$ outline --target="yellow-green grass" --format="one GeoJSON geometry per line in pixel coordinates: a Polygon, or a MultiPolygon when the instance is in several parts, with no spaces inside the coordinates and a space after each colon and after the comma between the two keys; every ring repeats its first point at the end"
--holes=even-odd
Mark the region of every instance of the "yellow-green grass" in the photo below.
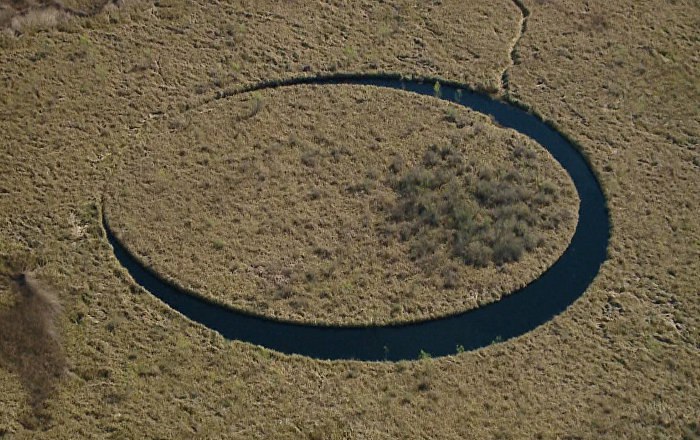
{"type": "Polygon", "coordinates": [[[236,342],[227,342],[208,330],[189,322],[134,285],[116,263],[100,231],[96,204],[121,159],[160,118],[176,119],[187,106],[214,95],[217,87],[295,75],[307,64],[314,73],[339,68],[355,71],[383,70],[442,77],[486,86],[495,84],[510,60],[508,51],[521,15],[511,2],[373,3],[254,2],[227,4],[170,4],[69,22],[70,27],[14,38],[0,37],[0,129],[4,143],[0,153],[0,250],[5,255],[37,254],[41,259],[36,276],[55,287],[65,310],[60,323],[69,368],[47,405],[52,418],[39,429],[21,424],[30,407],[19,375],[0,368],[0,430],[15,438],[145,437],[234,438],[678,438],[698,436],[698,287],[700,230],[696,186],[699,176],[697,98],[697,6],[692,2],[570,2],[531,2],[527,31],[519,44],[520,62],[510,71],[511,96],[531,106],[579,144],[600,177],[609,200],[613,227],[609,259],[583,298],[551,322],[515,340],[453,357],[395,364],[320,361],[278,354],[236,342]],[[369,32],[380,22],[366,19],[381,11],[395,12],[399,26],[394,34],[369,32]],[[605,26],[597,26],[591,14],[603,15],[605,26]],[[389,34],[384,43],[372,36],[389,34]]]}

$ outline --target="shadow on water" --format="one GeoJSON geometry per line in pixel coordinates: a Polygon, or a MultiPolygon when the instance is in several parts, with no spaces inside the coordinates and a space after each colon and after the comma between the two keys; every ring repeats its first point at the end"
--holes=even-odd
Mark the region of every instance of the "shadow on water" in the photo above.
{"type": "MultiPolygon", "coordinates": [[[[139,263],[115,237],[104,217],[103,222],[107,237],[113,248],[116,257],[137,283],[183,315],[220,333],[227,338],[253,343],[288,354],[296,354],[323,359],[352,359],[374,361],[416,359],[422,350],[434,356],[454,354],[458,346],[471,350],[519,336],[546,322],[562,312],[586,291],[606,257],[610,226],[605,200],[600,185],[584,157],[565,137],[537,117],[516,106],[454,84],[442,84],[438,97],[491,116],[501,126],[513,129],[531,138],[547,149],[570,175],[580,198],[579,219],[572,241],[558,261],[536,280],[497,302],[453,316],[410,324],[366,327],[335,327],[283,322],[230,309],[182,291],[139,263]]],[[[403,90],[423,95],[436,96],[434,83],[389,76],[345,76],[325,78],[301,78],[284,82],[258,85],[235,93],[240,93],[267,88],[304,84],[329,85],[337,84],[375,86],[403,90]]]]}

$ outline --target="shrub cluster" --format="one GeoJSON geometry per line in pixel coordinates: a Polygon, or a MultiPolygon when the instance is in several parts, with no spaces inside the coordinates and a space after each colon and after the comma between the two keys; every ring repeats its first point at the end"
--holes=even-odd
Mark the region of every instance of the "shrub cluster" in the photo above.
{"type": "Polygon", "coordinates": [[[536,230],[554,227],[557,223],[540,215],[539,210],[557,201],[556,186],[550,182],[539,182],[534,167],[529,165],[531,157],[520,148],[513,150],[513,158],[518,166],[516,171],[498,173],[489,168],[479,167],[473,162],[468,162],[461,151],[452,146],[439,147],[434,145],[428,148],[420,164],[392,178],[392,186],[399,196],[397,204],[391,208],[391,217],[397,225],[401,239],[410,243],[411,254],[414,259],[424,258],[446,244],[450,247],[452,255],[471,265],[479,267],[493,263],[498,265],[519,260],[525,251],[533,249],[542,243],[536,230]]]}

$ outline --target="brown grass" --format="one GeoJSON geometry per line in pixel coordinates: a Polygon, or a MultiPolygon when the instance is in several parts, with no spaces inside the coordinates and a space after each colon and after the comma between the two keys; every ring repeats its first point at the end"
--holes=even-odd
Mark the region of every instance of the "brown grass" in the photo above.
{"type": "MultiPolygon", "coordinates": [[[[606,189],[613,226],[610,257],[589,290],[574,305],[551,322],[519,338],[475,352],[415,362],[389,363],[332,362],[278,355],[249,344],[227,342],[208,329],[184,319],[150,295],[141,292],[118,267],[108,245],[100,238],[98,217],[78,214],[102,193],[102,183],[114,175],[114,160],[141,148],[141,159],[154,152],[143,136],[156,121],[190,123],[182,109],[200,99],[195,87],[221,79],[228,88],[247,81],[294,76],[307,66],[311,75],[347,62],[342,46],[355,46],[358,58],[346,69],[363,72],[381,70],[441,77],[486,85],[499,79],[521,16],[507,1],[377,2],[303,2],[258,1],[199,2],[119,13],[117,24],[98,19],[75,34],[40,34],[40,38],[18,38],[0,52],[3,86],[0,96],[0,171],[0,250],[38,248],[52,263],[40,272],[62,271],[52,284],[60,292],[66,318],[61,330],[74,377],[61,383],[61,394],[50,400],[54,426],[45,432],[29,431],[16,420],[27,407],[18,375],[0,372],[0,430],[10,438],[171,438],[306,439],[310,438],[425,439],[675,439],[698,437],[700,416],[700,371],[697,367],[700,342],[700,227],[696,184],[700,175],[696,6],[689,0],[664,3],[590,0],[590,11],[607,11],[608,28],[598,33],[589,31],[583,3],[570,0],[527,1],[532,13],[518,49],[520,63],[509,70],[511,94],[561,126],[585,150],[606,189]],[[147,56],[159,61],[160,70],[127,71],[147,56]],[[81,238],[72,234],[71,212],[90,226],[81,238]],[[98,49],[78,58],[83,35],[98,49]],[[32,61],[48,40],[51,50],[39,61],[32,61]]],[[[365,132],[364,125],[349,123],[349,131],[365,132]]],[[[266,117],[273,103],[248,121],[266,117]]],[[[223,120],[217,132],[235,124],[223,120]]]]}
{"type": "Polygon", "coordinates": [[[190,115],[187,129],[164,133],[164,125],[149,132],[150,160],[129,158],[110,184],[110,198],[106,207],[111,225],[129,247],[156,271],[200,295],[252,313],[299,321],[350,324],[407,322],[460,312],[496,300],[539,276],[564,251],[575,228],[578,202],[571,180],[548,153],[529,139],[491,125],[485,116],[430,98],[393,91],[346,86],[324,87],[299,86],[248,94],[213,103],[200,115],[190,115]],[[477,255],[487,246],[492,255],[477,260],[477,255]],[[561,211],[568,216],[555,224],[561,211]],[[542,193],[545,182],[552,194],[542,193]],[[242,118],[235,126],[227,121],[242,118]]]}
{"type": "Polygon", "coordinates": [[[66,364],[65,358],[55,321],[62,311],[55,293],[40,282],[32,271],[24,271],[2,275],[9,279],[10,287],[16,298],[15,305],[11,308],[0,311],[0,366],[18,375],[29,396],[29,402],[34,414],[26,421],[31,424],[46,418],[44,408],[46,399],[54,392],[57,381],[63,374],[66,364]]]}

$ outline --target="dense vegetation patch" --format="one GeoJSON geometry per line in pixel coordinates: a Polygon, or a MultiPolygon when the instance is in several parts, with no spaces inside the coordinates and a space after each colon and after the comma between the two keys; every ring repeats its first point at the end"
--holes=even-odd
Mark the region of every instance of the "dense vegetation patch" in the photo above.
{"type": "MultiPolygon", "coordinates": [[[[525,251],[532,250],[542,244],[541,230],[553,230],[564,220],[570,220],[570,212],[564,209],[549,213],[544,209],[558,200],[556,185],[549,180],[541,180],[533,163],[535,155],[524,147],[518,147],[511,153],[516,168],[508,170],[495,170],[489,166],[479,167],[475,161],[471,161],[458,149],[450,145],[439,147],[433,144],[426,152],[420,164],[402,172],[398,172],[398,164],[391,168],[398,173],[391,185],[399,193],[398,203],[392,208],[391,217],[396,223],[401,238],[409,243],[412,258],[419,259],[434,253],[446,245],[452,256],[476,267],[519,261],[525,251]]],[[[402,162],[397,158],[395,164],[402,162]]]]}

